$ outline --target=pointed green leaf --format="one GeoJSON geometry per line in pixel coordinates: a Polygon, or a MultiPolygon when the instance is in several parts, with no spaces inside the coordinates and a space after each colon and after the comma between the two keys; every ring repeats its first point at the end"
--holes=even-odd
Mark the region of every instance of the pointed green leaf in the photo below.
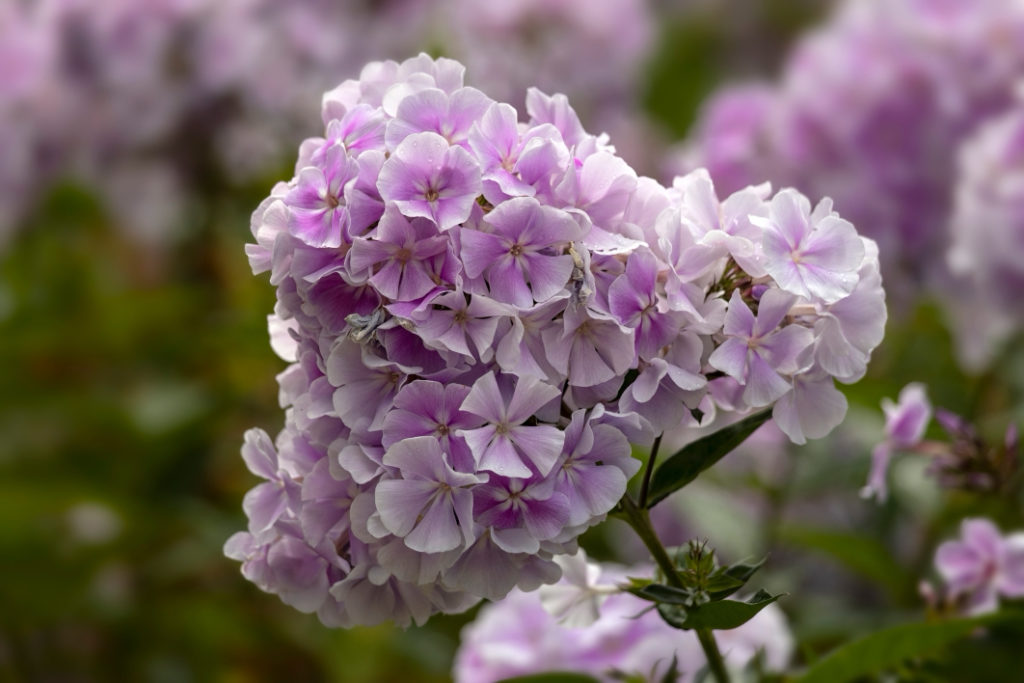
{"type": "Polygon", "coordinates": [[[903,624],[883,629],[842,646],[812,665],[795,683],[841,683],[857,679],[898,666],[908,659],[927,655],[940,650],[955,641],[968,635],[980,627],[1011,618],[1021,619],[1021,613],[1012,614],[1002,613],[979,617],[954,619],[944,621],[903,624]]]}
{"type": "Polygon", "coordinates": [[[688,629],[700,629],[727,630],[735,628],[747,622],[763,609],[780,598],[782,594],[773,596],[764,591],[759,591],[746,601],[721,600],[682,610],[674,605],[658,605],[658,612],[666,622],[677,628],[688,629]]]}
{"type": "MultiPolygon", "coordinates": [[[[721,600],[733,594],[747,582],[766,562],[767,556],[755,562],[744,561],[735,563],[721,569],[722,575],[735,582],[731,587],[719,587],[713,583],[708,586],[709,596],[712,601],[721,600]]],[[[713,581],[719,581],[718,576],[713,581]]]]}
{"type": "Polygon", "coordinates": [[[669,495],[682,488],[694,480],[700,473],[709,468],[738,446],[759,427],[771,417],[771,410],[765,410],[719,430],[687,445],[664,461],[655,471],[653,475],[647,503],[649,509],[669,495]]]}

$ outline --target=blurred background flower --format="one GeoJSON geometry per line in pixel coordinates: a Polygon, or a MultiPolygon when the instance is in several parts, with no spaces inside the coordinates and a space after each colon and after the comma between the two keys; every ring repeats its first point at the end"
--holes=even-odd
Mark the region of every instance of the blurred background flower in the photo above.
{"type": "MultiPolygon", "coordinates": [[[[711,0],[590,3],[573,0],[470,4],[457,0],[154,0],[8,0],[0,4],[0,555],[0,678],[31,681],[192,680],[430,681],[450,679],[460,631],[473,615],[438,618],[422,629],[330,631],[247,584],[220,548],[245,519],[238,501],[254,483],[238,453],[238,436],[251,425],[280,428],[274,375],[285,367],[266,344],[273,288],[250,275],[244,252],[252,210],[278,177],[287,176],[298,142],[320,128],[320,96],[373,59],[402,59],[423,50],[466,62],[471,83],[522,108],[527,85],[567,93],[588,130],[606,130],[622,156],[643,173],[707,164],[720,195],[764,177],[834,201],[838,211],[880,242],[889,300],[900,307],[864,381],[843,389],[851,408],[844,426],[826,440],[795,450],[768,430],[655,512],[674,543],[705,536],[730,560],[771,550],[764,587],[793,594],[782,601],[802,661],[857,633],[924,611],[917,587],[941,542],[954,537],[963,516],[992,517],[1005,531],[1023,528],[1020,499],[942,491],[915,454],[894,458],[884,505],[857,497],[884,429],[879,403],[911,381],[924,381],[932,402],[968,419],[993,444],[1024,417],[1024,362],[1019,287],[1022,234],[1018,81],[1024,76],[1024,8],[1017,0],[856,2],[711,0]]],[[[965,643],[943,655],[948,676],[995,681],[1019,655],[1013,648],[965,643]]],[[[644,558],[613,522],[582,539],[593,557],[632,564],[644,558]]],[[[996,642],[1020,643],[1013,630],[996,642]]]]}

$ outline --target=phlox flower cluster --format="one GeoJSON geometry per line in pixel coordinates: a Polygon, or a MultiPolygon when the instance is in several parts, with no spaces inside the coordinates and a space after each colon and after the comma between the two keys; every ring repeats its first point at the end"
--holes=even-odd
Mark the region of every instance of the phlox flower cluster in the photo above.
{"type": "Polygon", "coordinates": [[[240,183],[275,169],[306,121],[316,113],[315,98],[335,81],[337,71],[355,69],[378,52],[409,51],[423,39],[416,18],[425,0],[396,0],[374,10],[368,3],[301,0],[285,3],[268,0],[15,0],[0,7],[0,143],[0,237],[11,231],[26,211],[56,182],[70,180],[96,191],[120,228],[141,242],[163,244],[180,235],[191,203],[211,190],[210,178],[240,183]]]}
{"type": "Polygon", "coordinates": [[[1024,326],[1024,305],[1018,293],[1024,289],[1024,100],[1013,110],[983,126],[963,147],[960,154],[960,174],[955,197],[955,207],[951,224],[952,244],[949,256],[951,271],[957,276],[955,297],[960,304],[953,309],[956,331],[965,355],[975,365],[995,355],[1001,343],[1024,326]]]}
{"type": "MultiPolygon", "coordinates": [[[[696,675],[707,663],[694,631],[674,630],[644,601],[628,593],[615,592],[616,583],[623,583],[629,575],[649,575],[650,569],[589,564],[585,567],[592,590],[611,591],[600,603],[595,620],[584,626],[560,622],[544,605],[544,594],[513,591],[503,601],[483,607],[475,621],[464,628],[453,671],[455,683],[489,683],[511,677],[558,671],[587,673],[603,681],[619,681],[626,675],[637,677],[628,680],[663,681],[674,656],[681,683],[698,680],[696,675]]],[[[714,632],[714,636],[729,668],[739,672],[760,653],[764,671],[781,672],[787,668],[795,647],[783,611],[772,604],[737,629],[714,632]]],[[[576,590],[566,577],[549,590],[576,590]]]]}
{"type": "MultiPolygon", "coordinates": [[[[1003,536],[991,520],[984,518],[968,518],[961,523],[961,538],[941,543],[936,552],[935,567],[942,580],[946,591],[945,600],[969,614],[978,614],[997,611],[1000,598],[1013,599],[1024,597],[1024,531],[1003,536]]],[[[926,594],[932,593],[932,588],[925,586],[926,594]]]]}
{"type": "Polygon", "coordinates": [[[390,0],[385,3],[318,0],[13,0],[0,6],[0,148],[0,242],[54,183],[70,179],[96,192],[118,226],[136,241],[159,247],[182,236],[190,213],[223,183],[237,186],[276,171],[316,109],[318,95],[336,83],[337,73],[353,72],[368,60],[432,47],[479,66],[480,80],[507,88],[501,97],[521,104],[528,84],[543,75],[586,97],[586,114],[608,126],[635,131],[636,112],[630,109],[640,64],[651,42],[651,9],[645,0],[600,5],[576,0],[473,4],[462,0],[390,0]]]}
{"type": "Polygon", "coordinates": [[[245,497],[250,529],[231,538],[225,550],[257,585],[332,625],[415,620],[556,581],[561,572],[553,557],[575,551],[578,534],[605,518],[640,465],[629,449],[671,429],[705,426],[772,406],[777,424],[794,442],[824,435],[842,419],[847,404],[832,382],[858,380],[882,334],[886,315],[875,246],[823,202],[814,208],[796,191],[753,186],[720,201],[706,173],[697,171],[666,188],[633,172],[602,136],[587,133],[564,96],[529,92],[524,122],[513,107],[464,84],[461,64],[421,55],[402,63],[378,62],[323,96],[324,135],[302,142],[293,179],[278,184],[253,215],[249,262],[277,287],[277,304],[270,322],[273,346],[292,365],[279,376],[286,426],[274,442],[259,429],[248,433],[242,455],[253,472],[266,480],[245,497]]]}
{"type": "Polygon", "coordinates": [[[789,57],[777,82],[730,86],[711,98],[676,164],[685,168],[705,166],[722,189],[733,190],[765,179],[799,188],[813,199],[830,195],[856,225],[880,243],[886,276],[900,276],[913,285],[932,284],[944,262],[957,173],[957,148],[981,123],[1012,107],[1014,85],[1024,71],[1024,6],[1016,0],[980,0],[976,2],[934,2],[930,0],[850,0],[842,4],[827,23],[803,39],[789,57]]]}

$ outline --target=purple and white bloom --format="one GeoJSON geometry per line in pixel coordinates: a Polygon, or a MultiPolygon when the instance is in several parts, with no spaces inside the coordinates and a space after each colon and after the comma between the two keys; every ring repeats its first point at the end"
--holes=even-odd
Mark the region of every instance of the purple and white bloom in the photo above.
{"type": "Polygon", "coordinates": [[[927,397],[925,385],[918,383],[910,383],[901,390],[896,403],[885,397],[882,402],[882,408],[885,415],[885,439],[873,448],[872,455],[872,463],[867,485],[860,491],[863,497],[875,497],[880,501],[887,499],[888,491],[886,480],[890,462],[894,452],[913,448],[920,443],[932,415],[932,407],[927,397]]]}
{"type": "Polygon", "coordinates": [[[514,383],[514,389],[502,391],[494,374],[488,372],[475,382],[460,409],[482,420],[484,426],[459,432],[466,440],[480,469],[511,477],[531,477],[534,468],[541,476],[547,476],[560,455],[565,433],[550,425],[525,426],[525,422],[559,397],[558,389],[532,378],[522,378],[514,383]]]}
{"type": "Polygon", "coordinates": [[[851,293],[859,279],[857,273],[864,259],[864,247],[852,224],[833,215],[830,200],[819,203],[812,213],[809,201],[794,190],[786,189],[775,195],[770,204],[769,219],[754,218],[767,226],[763,239],[764,267],[784,291],[815,301],[827,304],[839,301],[851,293]]]}
{"type": "Polygon", "coordinates": [[[627,482],[640,469],[640,462],[631,455],[628,441],[622,432],[606,424],[592,424],[581,410],[574,412],[570,423],[565,430],[564,455],[555,470],[555,491],[565,496],[569,503],[569,525],[575,527],[606,514],[616,505],[627,482]]]}
{"type": "Polygon", "coordinates": [[[348,238],[349,215],[344,205],[344,199],[347,185],[357,177],[358,164],[339,143],[329,146],[323,156],[322,166],[307,166],[299,172],[296,186],[285,196],[284,201],[290,212],[290,233],[311,247],[339,247],[344,239],[348,238]]]}
{"type": "MultiPolygon", "coordinates": [[[[405,62],[376,62],[323,97],[323,135],[302,143],[294,179],[277,185],[251,218],[255,244],[246,247],[254,272],[268,272],[278,294],[271,325],[273,345],[291,365],[278,376],[286,423],[273,446],[262,431],[247,436],[244,458],[265,479],[245,499],[251,530],[229,541],[226,552],[243,563],[243,575],[334,627],[381,622],[421,623],[433,613],[465,610],[479,599],[501,600],[511,589],[532,590],[559,580],[559,556],[576,553],[580,533],[606,519],[640,465],[629,444],[649,445],[659,433],[683,427],[693,432],[775,402],[776,420],[794,442],[823,435],[844,417],[845,404],[831,382],[856,380],[878,340],[885,315],[876,256],[864,240],[861,261],[851,267],[849,295],[825,302],[787,293],[762,264],[771,192],[763,185],[719,200],[705,173],[678,179],[671,190],[638,174],[616,155],[606,137],[587,133],[565,96],[529,91],[525,123],[511,106],[464,87],[462,65],[421,55],[405,62]]],[[[810,223],[811,237],[828,232],[819,223],[840,220],[828,212],[810,223]]]]}
{"type": "Polygon", "coordinates": [[[659,269],[656,259],[650,252],[639,250],[629,259],[624,273],[612,283],[608,291],[609,310],[622,325],[635,329],[637,354],[642,358],[653,358],[661,348],[667,346],[678,334],[683,322],[678,314],[669,311],[667,302],[659,295],[657,281],[659,269]]]}
{"type": "Polygon", "coordinates": [[[569,213],[542,205],[534,198],[522,197],[509,199],[488,213],[483,220],[490,230],[463,229],[460,234],[462,249],[461,254],[467,277],[485,279],[491,298],[522,308],[530,308],[536,303],[544,303],[566,287],[573,269],[573,257],[565,252],[571,242],[580,238],[583,232],[569,213]]]}
{"type": "Polygon", "coordinates": [[[443,385],[437,382],[426,380],[416,380],[404,386],[395,398],[393,409],[386,415],[382,427],[382,444],[386,448],[413,437],[430,435],[438,439],[452,467],[461,472],[472,471],[472,455],[464,438],[455,434],[459,430],[471,427],[479,421],[470,413],[461,410],[461,405],[470,391],[468,387],[460,384],[443,385]]]}
{"type": "Polygon", "coordinates": [[[462,147],[452,146],[437,133],[424,132],[410,135],[401,141],[381,168],[378,183],[380,194],[385,202],[394,202],[405,216],[429,218],[437,225],[439,230],[445,231],[468,219],[481,189],[479,166],[462,147]]]}
{"type": "Polygon", "coordinates": [[[814,340],[812,331],[795,323],[778,328],[796,301],[796,297],[780,289],[768,289],[760,298],[756,317],[744,301],[738,289],[734,291],[730,300],[723,330],[728,339],[712,353],[708,360],[710,365],[732,377],[744,386],[743,400],[752,407],[769,405],[789,391],[791,387],[782,375],[795,373],[802,369],[805,353],[814,340]]]}
{"type": "Polygon", "coordinates": [[[1024,532],[1003,536],[993,522],[984,518],[969,518],[961,522],[961,539],[943,542],[936,551],[935,566],[946,585],[950,599],[963,600],[965,611],[969,614],[978,614],[995,611],[998,607],[1000,597],[1013,599],[1024,597],[1024,532]]]}
{"type": "Polygon", "coordinates": [[[455,278],[453,259],[448,258],[449,244],[429,220],[417,218],[407,219],[392,203],[381,218],[372,238],[356,237],[347,255],[348,268],[353,277],[364,276],[381,295],[395,301],[414,301],[422,298],[445,282],[452,282],[455,278]]]}
{"type": "Polygon", "coordinates": [[[465,146],[471,128],[491,105],[493,101],[476,88],[459,88],[450,95],[436,88],[428,88],[401,100],[394,119],[387,124],[386,145],[393,150],[408,136],[421,132],[433,132],[444,138],[449,144],[465,146]]]}
{"type": "Polygon", "coordinates": [[[452,550],[462,545],[467,548],[473,541],[473,495],[470,488],[487,480],[472,474],[457,472],[446,462],[438,440],[429,436],[407,438],[394,444],[386,452],[382,461],[385,466],[398,469],[401,475],[399,479],[386,479],[378,483],[375,490],[375,503],[380,512],[381,522],[388,531],[403,539],[410,549],[425,553],[437,553],[452,550]]]}
{"type": "Polygon", "coordinates": [[[562,328],[554,326],[547,328],[543,335],[549,361],[556,370],[568,376],[570,384],[581,387],[592,387],[622,376],[629,368],[634,367],[636,352],[633,332],[611,319],[594,316],[583,306],[571,305],[564,311],[562,328]]]}
{"type": "Polygon", "coordinates": [[[265,431],[257,429],[251,429],[246,432],[242,456],[251,472],[267,480],[249,491],[243,501],[243,508],[249,518],[249,532],[256,534],[261,533],[272,527],[289,506],[295,509],[302,490],[301,484],[293,478],[297,473],[289,473],[278,459],[277,451],[265,431]]]}

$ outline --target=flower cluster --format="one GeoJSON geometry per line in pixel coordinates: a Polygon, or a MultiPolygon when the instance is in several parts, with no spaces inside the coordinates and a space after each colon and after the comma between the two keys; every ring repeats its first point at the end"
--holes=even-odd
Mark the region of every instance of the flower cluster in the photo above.
{"type": "Polygon", "coordinates": [[[1014,0],[984,0],[956,3],[915,0],[850,0],[821,28],[807,36],[789,57],[778,84],[736,86],[723,91],[709,101],[678,164],[685,168],[706,166],[723,189],[734,189],[766,179],[795,186],[812,197],[831,196],[863,231],[880,242],[887,275],[902,274],[916,284],[928,281],[943,261],[957,172],[957,147],[979,124],[1012,106],[1014,85],[1024,70],[1024,6],[1014,0]]]}
{"type": "MultiPolygon", "coordinates": [[[[665,681],[674,656],[680,683],[695,681],[706,660],[694,632],[675,629],[662,620],[647,602],[628,593],[616,592],[615,585],[625,581],[628,574],[648,574],[650,570],[638,567],[626,572],[622,567],[589,564],[587,568],[592,589],[612,592],[602,600],[596,620],[585,626],[561,623],[548,611],[544,595],[514,591],[503,601],[484,607],[475,621],[464,628],[453,671],[456,683],[486,683],[511,677],[554,671],[570,671],[590,674],[603,681],[632,680],[665,681]]],[[[784,672],[795,648],[783,611],[771,604],[737,629],[714,632],[728,668],[739,672],[761,652],[764,671],[784,672]]],[[[570,588],[565,579],[550,589],[570,588]]]]}
{"type": "Polygon", "coordinates": [[[430,45],[476,65],[487,82],[509,85],[508,95],[520,103],[529,81],[545,75],[587,97],[587,115],[628,130],[638,114],[629,109],[638,66],[650,44],[650,7],[642,0],[597,7],[582,1],[498,3],[481,7],[461,0],[390,0],[386,3],[253,0],[38,0],[5,2],[0,10],[0,139],[0,238],[4,237],[54,182],[70,178],[98,193],[118,226],[142,244],[162,245],[182,234],[185,215],[214,188],[210,176],[237,185],[274,171],[316,109],[316,98],[342,74],[384,54],[411,54],[430,45]],[[532,57],[545,54],[543,67],[532,57]]]}
{"type": "MultiPolygon", "coordinates": [[[[945,585],[946,591],[944,602],[969,614],[992,612],[998,609],[1000,597],[1013,599],[1024,597],[1024,533],[1018,532],[1004,537],[993,522],[984,518],[963,519],[960,539],[943,542],[936,551],[935,566],[945,585]]],[[[934,590],[925,583],[921,588],[934,602],[934,590]]]]}
{"type": "Polygon", "coordinates": [[[247,247],[254,272],[269,272],[279,298],[270,326],[275,347],[292,365],[279,376],[287,423],[274,444],[263,431],[249,432],[243,454],[252,471],[266,480],[245,498],[250,530],[232,537],[226,549],[253,582],[330,624],[422,621],[434,611],[458,611],[479,598],[500,599],[514,587],[530,590],[559,578],[555,555],[575,552],[577,536],[612,510],[638,466],[628,442],[650,443],[655,435],[773,406],[776,424],[795,442],[824,435],[842,419],[847,405],[832,380],[856,381],[882,335],[886,315],[875,246],[822,202],[815,209],[796,191],[751,187],[720,201],[704,171],[678,179],[671,190],[636,174],[601,137],[586,133],[564,96],[529,91],[525,123],[513,108],[463,84],[463,66],[423,55],[405,62],[376,62],[323,97],[324,136],[303,142],[293,180],[278,185],[252,216],[256,244],[247,247]]]}
{"type": "Polygon", "coordinates": [[[1024,101],[1013,110],[983,127],[961,148],[960,175],[955,198],[955,208],[951,224],[952,244],[949,256],[951,270],[958,278],[956,295],[964,304],[953,309],[957,330],[965,354],[976,365],[992,355],[1004,339],[1022,327],[1024,320],[1024,303],[1018,294],[1024,287],[1024,101]]]}

